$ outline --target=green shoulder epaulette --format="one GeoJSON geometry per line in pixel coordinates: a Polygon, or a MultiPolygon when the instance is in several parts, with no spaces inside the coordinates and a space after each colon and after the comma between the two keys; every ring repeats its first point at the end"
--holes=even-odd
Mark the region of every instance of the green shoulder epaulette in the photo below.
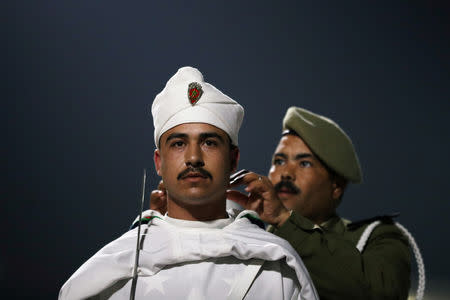
{"type": "Polygon", "coordinates": [[[247,218],[251,223],[256,225],[264,230],[265,230],[265,226],[264,222],[260,219],[251,214],[247,214],[243,216],[241,216],[247,218]]]}
{"type": "MultiPolygon", "coordinates": [[[[156,216],[145,216],[147,217],[143,217],[140,221],[141,226],[143,224],[147,224],[152,220],[155,218],[157,218],[161,219],[160,217],[156,216]]],[[[139,225],[139,220],[136,220],[131,226],[129,230],[131,230],[135,228],[139,225]]]]}
{"type": "Polygon", "coordinates": [[[357,221],[347,224],[347,229],[352,230],[354,230],[364,225],[369,224],[375,221],[381,221],[382,223],[391,224],[393,223],[393,218],[397,217],[401,214],[397,213],[392,213],[394,214],[383,215],[377,216],[370,218],[357,221]]]}

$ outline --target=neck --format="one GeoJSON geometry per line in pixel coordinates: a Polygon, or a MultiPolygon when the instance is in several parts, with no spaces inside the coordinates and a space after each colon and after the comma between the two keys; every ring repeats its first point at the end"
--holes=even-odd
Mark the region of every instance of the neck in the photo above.
{"type": "Polygon", "coordinates": [[[316,216],[313,218],[309,218],[314,224],[319,225],[324,224],[322,223],[326,222],[335,216],[336,216],[336,212],[334,211],[327,214],[316,216]]]}
{"type": "Polygon", "coordinates": [[[226,212],[226,199],[224,196],[223,200],[218,201],[204,204],[190,204],[177,201],[168,197],[167,202],[167,208],[168,216],[172,218],[193,221],[209,221],[219,219],[228,218],[228,214],[226,212]]]}

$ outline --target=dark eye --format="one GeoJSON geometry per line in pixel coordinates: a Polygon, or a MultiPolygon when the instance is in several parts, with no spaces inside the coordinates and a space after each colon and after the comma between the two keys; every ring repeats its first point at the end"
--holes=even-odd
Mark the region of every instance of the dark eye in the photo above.
{"type": "Polygon", "coordinates": [[[301,167],[311,167],[312,165],[312,163],[308,161],[301,161],[300,164],[301,167]]]}
{"type": "Polygon", "coordinates": [[[284,160],[280,158],[276,158],[273,160],[273,164],[276,165],[282,165],[284,164],[284,160]]]}
{"type": "Polygon", "coordinates": [[[184,142],[182,141],[176,141],[172,143],[171,146],[172,147],[179,148],[183,146],[184,144],[184,142]]]}
{"type": "Polygon", "coordinates": [[[211,146],[217,146],[217,142],[214,140],[206,140],[205,143],[205,145],[210,147],[211,146]]]}

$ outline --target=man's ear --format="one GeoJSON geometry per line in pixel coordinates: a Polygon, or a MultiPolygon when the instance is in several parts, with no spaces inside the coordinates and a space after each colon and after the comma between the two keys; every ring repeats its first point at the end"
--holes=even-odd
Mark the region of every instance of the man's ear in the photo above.
{"type": "Polygon", "coordinates": [[[337,204],[338,206],[341,201],[344,191],[347,185],[347,180],[345,179],[341,176],[335,175],[333,179],[332,188],[332,197],[333,199],[338,201],[337,204]]]}
{"type": "Polygon", "coordinates": [[[155,149],[154,154],[154,160],[155,168],[157,172],[158,175],[161,176],[161,158],[159,149],[155,149]]]}
{"type": "Polygon", "coordinates": [[[231,171],[231,172],[235,172],[237,168],[240,156],[240,152],[238,147],[233,147],[230,152],[231,171]]]}
{"type": "Polygon", "coordinates": [[[339,185],[337,183],[333,183],[332,186],[332,198],[335,200],[341,199],[340,198],[343,193],[343,188],[339,185]]]}

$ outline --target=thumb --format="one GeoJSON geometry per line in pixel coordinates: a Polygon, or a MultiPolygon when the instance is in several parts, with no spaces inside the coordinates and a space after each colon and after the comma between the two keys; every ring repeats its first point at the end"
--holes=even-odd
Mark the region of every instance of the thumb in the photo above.
{"type": "Polygon", "coordinates": [[[167,200],[166,197],[166,196],[163,191],[159,190],[154,190],[151,192],[150,201],[150,207],[151,209],[155,209],[157,207],[165,205],[167,200]]]}

